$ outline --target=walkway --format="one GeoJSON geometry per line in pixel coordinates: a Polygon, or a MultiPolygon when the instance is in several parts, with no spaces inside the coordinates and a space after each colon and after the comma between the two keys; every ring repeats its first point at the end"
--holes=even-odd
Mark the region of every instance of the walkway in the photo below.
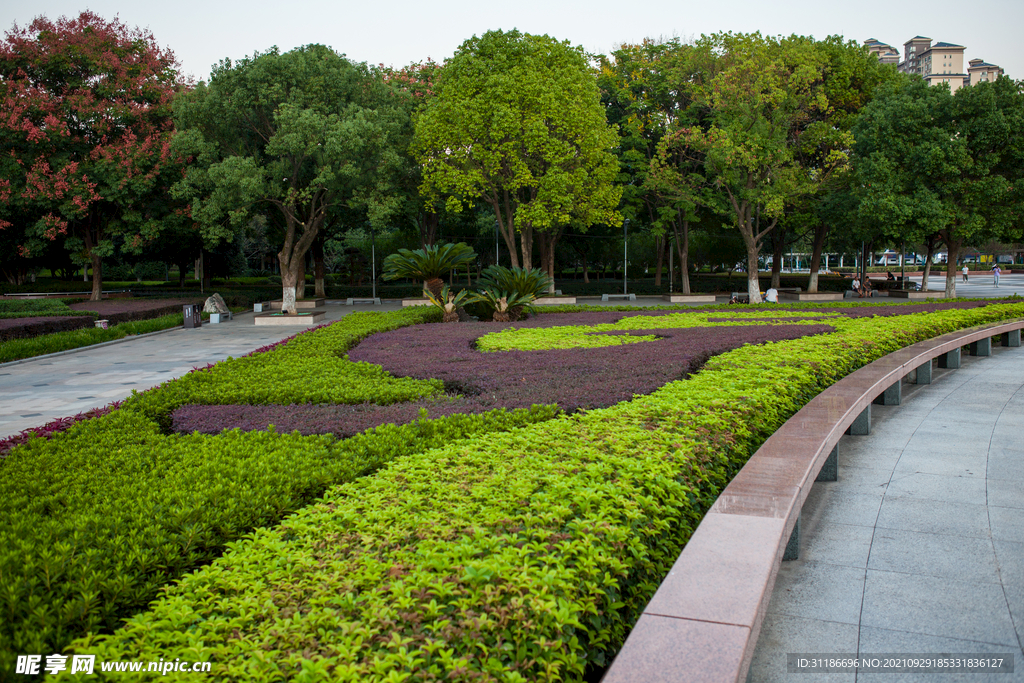
{"type": "Polygon", "coordinates": [[[1007,683],[1024,681],[1024,430],[1024,348],[995,349],[992,358],[964,357],[960,370],[936,371],[932,385],[905,385],[902,406],[872,406],[872,435],[842,437],[838,482],[815,484],[804,507],[801,522],[801,559],[782,563],[749,676],[751,683],[835,681],[967,681],[996,680],[1007,683]],[[786,673],[788,653],[846,654],[908,653],[1014,653],[1016,672],[1011,674],[786,673]]]}
{"type": "MultiPolygon", "coordinates": [[[[302,331],[296,328],[253,325],[253,312],[234,315],[234,320],[215,325],[207,323],[196,329],[181,328],[64,353],[0,365],[0,439],[29,428],[41,426],[54,419],[73,415],[103,406],[131,395],[132,390],[141,391],[187,373],[193,368],[221,361],[230,356],[237,357],[302,331]]],[[[360,305],[347,306],[328,301],[326,322],[337,320],[349,313],[362,310],[386,311],[401,309],[400,302],[385,302],[382,306],[360,305]]]]}

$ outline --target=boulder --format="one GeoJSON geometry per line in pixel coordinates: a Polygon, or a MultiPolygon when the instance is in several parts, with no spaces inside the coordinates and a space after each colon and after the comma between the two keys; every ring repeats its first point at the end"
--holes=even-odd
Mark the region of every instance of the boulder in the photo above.
{"type": "Polygon", "coordinates": [[[216,293],[206,299],[203,311],[210,313],[228,314],[230,312],[224,300],[219,293],[216,293]]]}

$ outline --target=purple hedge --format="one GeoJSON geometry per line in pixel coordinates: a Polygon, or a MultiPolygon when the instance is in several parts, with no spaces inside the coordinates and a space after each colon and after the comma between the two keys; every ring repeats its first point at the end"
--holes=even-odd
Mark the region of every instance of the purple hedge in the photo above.
{"type": "Polygon", "coordinates": [[[0,319],[0,342],[16,339],[36,337],[42,335],[75,330],[94,326],[94,318],[90,316],[78,316],[44,316],[9,318],[0,319]]]}
{"type": "MultiPolygon", "coordinates": [[[[473,348],[476,339],[496,327],[482,323],[417,325],[370,336],[349,352],[349,360],[376,363],[396,376],[441,379],[449,392],[463,397],[388,406],[365,405],[357,406],[308,405],[276,406],[182,406],[172,414],[174,431],[216,433],[225,428],[264,429],[271,423],[282,432],[353,434],[381,424],[409,422],[425,408],[431,417],[454,413],[477,413],[501,407],[512,409],[537,404],[557,404],[567,412],[611,406],[639,394],[648,394],[667,383],[697,371],[709,357],[749,343],[758,344],[832,331],[828,325],[791,325],[642,330],[634,333],[662,337],[655,342],[591,349],[566,349],[480,353],[473,348]]],[[[620,312],[543,316],[515,325],[525,327],[612,322],[623,317],[620,312]]]]}
{"type": "Polygon", "coordinates": [[[203,304],[205,298],[180,298],[178,299],[108,299],[100,301],[87,301],[70,304],[70,308],[81,311],[89,311],[97,313],[101,319],[107,319],[111,325],[134,321],[146,320],[174,313],[181,314],[183,305],[190,304],[203,304]]]}

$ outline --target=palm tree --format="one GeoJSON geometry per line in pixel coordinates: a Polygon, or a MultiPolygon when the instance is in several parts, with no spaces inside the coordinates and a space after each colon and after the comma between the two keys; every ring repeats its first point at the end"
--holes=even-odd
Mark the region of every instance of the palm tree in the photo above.
{"type": "Polygon", "coordinates": [[[456,267],[475,261],[477,254],[466,243],[434,245],[417,250],[399,249],[398,253],[388,256],[384,262],[383,278],[389,280],[405,277],[423,280],[425,289],[438,299],[442,297],[443,275],[456,267]]]}

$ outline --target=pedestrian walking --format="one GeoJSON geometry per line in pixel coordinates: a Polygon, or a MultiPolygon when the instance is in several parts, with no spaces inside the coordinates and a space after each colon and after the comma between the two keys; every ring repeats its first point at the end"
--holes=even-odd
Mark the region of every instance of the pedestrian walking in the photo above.
{"type": "Polygon", "coordinates": [[[967,265],[965,264],[962,269],[962,274],[963,282],[966,283],[968,282],[968,276],[969,270],[967,265]]]}
{"type": "Polygon", "coordinates": [[[1001,273],[1001,269],[999,267],[997,263],[992,269],[994,278],[994,287],[999,287],[999,281],[1001,273]]]}

